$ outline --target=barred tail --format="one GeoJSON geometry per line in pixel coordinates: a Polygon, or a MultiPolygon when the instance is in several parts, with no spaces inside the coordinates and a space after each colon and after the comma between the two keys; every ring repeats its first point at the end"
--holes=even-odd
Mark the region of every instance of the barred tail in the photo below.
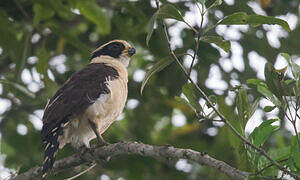
{"type": "MultiPolygon", "coordinates": [[[[58,137],[63,134],[63,129],[62,125],[59,124],[49,132],[48,133],[46,136],[43,136],[43,143],[45,147],[44,156],[44,158],[42,170],[42,178],[44,178],[47,174],[48,171],[52,169],[56,158],[56,154],[59,147],[58,137]]],[[[42,135],[44,130],[48,129],[47,128],[47,124],[44,124],[43,130],[42,131],[42,135]]]]}

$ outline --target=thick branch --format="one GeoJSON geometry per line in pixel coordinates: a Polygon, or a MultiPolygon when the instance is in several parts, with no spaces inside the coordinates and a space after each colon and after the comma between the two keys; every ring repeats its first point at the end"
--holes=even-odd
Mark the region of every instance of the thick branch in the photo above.
{"type": "MultiPolygon", "coordinates": [[[[50,174],[55,174],[63,170],[86,163],[90,163],[96,160],[98,164],[103,158],[110,157],[127,154],[134,154],[144,156],[148,156],[153,157],[158,159],[165,158],[181,158],[196,162],[202,165],[206,165],[231,177],[239,179],[244,179],[248,177],[251,173],[241,171],[229,165],[222,161],[215,159],[211,157],[205,153],[198,152],[190,149],[183,149],[175,148],[171,146],[157,146],[149,145],[141,143],[133,142],[120,142],[95,149],[92,151],[88,151],[81,155],[76,154],[66,158],[59,160],[55,162],[54,167],[50,174]]],[[[34,167],[26,172],[15,177],[14,180],[19,180],[40,179],[41,175],[41,167],[34,167]]]]}

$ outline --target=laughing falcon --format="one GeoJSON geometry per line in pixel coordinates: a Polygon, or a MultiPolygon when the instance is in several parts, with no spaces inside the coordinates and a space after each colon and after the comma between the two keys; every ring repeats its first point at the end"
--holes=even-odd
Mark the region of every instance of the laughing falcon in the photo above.
{"type": "Polygon", "coordinates": [[[49,170],[53,167],[57,150],[62,148],[68,143],[77,148],[84,145],[89,148],[89,143],[92,139],[97,138],[100,145],[105,145],[106,143],[101,135],[118,117],[122,113],[127,97],[127,82],[128,80],[127,69],[131,56],[135,54],[135,49],[130,44],[123,40],[113,40],[97,48],[92,54],[90,63],[85,67],[71,76],[55,94],[46,105],[43,118],[43,127],[41,132],[43,143],[45,147],[44,160],[42,171],[44,177],[49,170]]]}

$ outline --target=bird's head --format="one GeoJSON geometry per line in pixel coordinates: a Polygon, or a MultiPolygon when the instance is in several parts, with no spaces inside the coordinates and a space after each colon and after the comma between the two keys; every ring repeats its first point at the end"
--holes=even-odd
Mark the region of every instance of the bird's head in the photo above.
{"type": "Polygon", "coordinates": [[[91,60],[92,60],[97,57],[110,57],[115,59],[121,62],[127,67],[129,63],[131,56],[133,56],[136,52],[135,48],[131,47],[131,45],[127,42],[123,40],[113,40],[101,46],[94,51],[92,53],[91,60]]]}

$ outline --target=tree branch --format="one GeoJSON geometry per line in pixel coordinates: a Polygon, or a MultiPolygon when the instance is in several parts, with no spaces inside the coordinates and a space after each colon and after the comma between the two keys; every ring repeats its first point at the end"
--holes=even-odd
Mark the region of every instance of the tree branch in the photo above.
{"type": "MultiPolygon", "coordinates": [[[[239,179],[245,179],[252,173],[241,171],[233,167],[222,161],[215,159],[211,157],[205,153],[199,152],[189,149],[185,149],[175,148],[171,146],[156,146],[135,142],[120,142],[117,143],[97,148],[93,150],[87,151],[81,155],[77,154],[68,157],[60,160],[56,161],[52,170],[50,173],[52,175],[57,173],[63,170],[83,164],[92,162],[96,161],[102,163],[104,158],[118,156],[118,155],[133,154],[144,156],[148,156],[153,157],[157,159],[162,159],[181,158],[196,162],[202,165],[206,165],[231,177],[239,179]]],[[[11,179],[18,180],[41,179],[41,167],[35,167],[28,170],[28,171],[11,179]]]]}

